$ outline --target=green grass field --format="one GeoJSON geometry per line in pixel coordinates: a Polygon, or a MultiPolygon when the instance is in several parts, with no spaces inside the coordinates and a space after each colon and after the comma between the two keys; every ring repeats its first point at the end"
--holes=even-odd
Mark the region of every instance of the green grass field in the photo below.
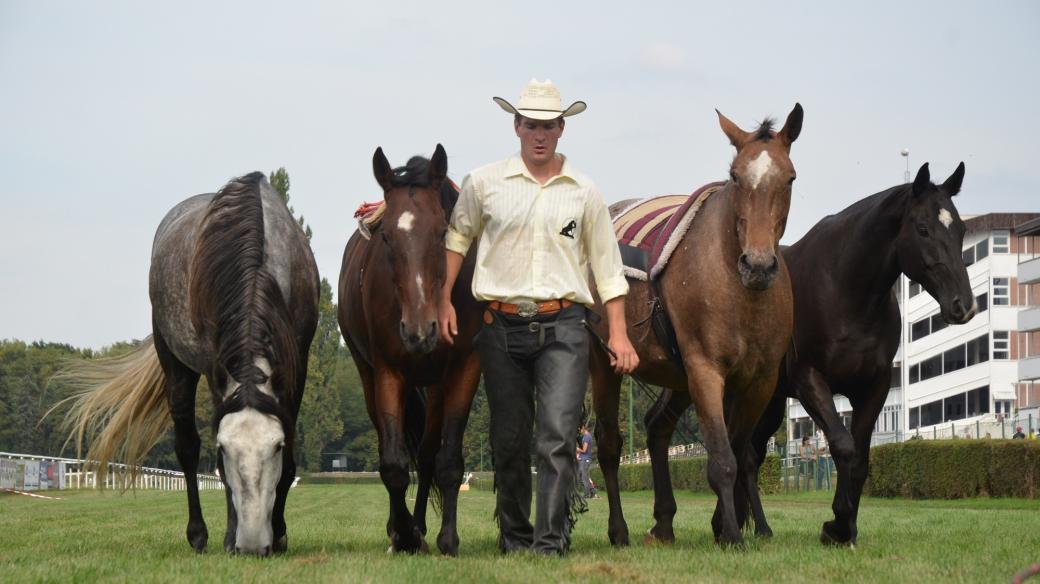
{"type": "MultiPolygon", "coordinates": [[[[920,501],[865,499],[861,510],[859,545],[854,549],[824,547],[816,542],[820,523],[830,517],[829,493],[768,496],[764,501],[776,535],[772,540],[751,541],[746,551],[721,550],[712,543],[709,524],[714,498],[680,492],[675,546],[612,550],[606,539],[606,500],[594,500],[577,525],[571,554],[562,559],[496,553],[492,493],[473,491],[460,494],[461,557],[453,559],[434,553],[419,557],[388,556],[385,532],[387,497],[379,485],[305,485],[292,490],[288,503],[289,552],[270,559],[227,556],[221,548],[225,519],[223,495],[216,491],[203,492],[203,505],[210,531],[209,554],[193,554],[185,540],[186,504],[183,493],[140,492],[128,494],[68,491],[59,502],[0,493],[0,582],[180,581],[331,581],[564,582],[654,581],[799,582],[832,581],[855,582],[1006,582],[1018,570],[1040,559],[1040,501],[1007,499],[920,501]]],[[[625,493],[626,514],[635,541],[651,524],[652,497],[649,492],[625,493]]],[[[437,529],[431,526],[428,541],[433,549],[437,529]]]]}

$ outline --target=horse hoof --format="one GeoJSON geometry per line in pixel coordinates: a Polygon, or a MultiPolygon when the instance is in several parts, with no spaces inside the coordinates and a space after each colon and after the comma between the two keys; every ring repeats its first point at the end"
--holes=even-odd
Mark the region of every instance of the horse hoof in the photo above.
{"type": "Polygon", "coordinates": [[[764,539],[768,539],[773,537],[773,531],[767,526],[763,528],[757,528],[755,533],[756,537],[764,539]]]}
{"type": "Polygon", "coordinates": [[[629,535],[627,531],[623,532],[623,533],[615,535],[610,535],[609,538],[610,542],[613,547],[628,547],[630,544],[629,535]]]}
{"type": "Polygon", "coordinates": [[[674,537],[665,537],[655,534],[651,528],[646,533],[644,537],[644,546],[651,546],[657,544],[666,545],[670,545],[674,543],[674,537]]]}
{"type": "Polygon", "coordinates": [[[191,547],[195,552],[200,554],[206,551],[208,540],[208,533],[204,530],[194,534],[189,533],[187,538],[191,547]]]}
{"type": "Polygon", "coordinates": [[[287,551],[288,547],[287,540],[287,535],[283,535],[276,539],[273,546],[273,551],[276,553],[281,553],[287,551]]]}
{"type": "Polygon", "coordinates": [[[841,533],[840,534],[833,521],[829,521],[824,523],[820,533],[820,542],[825,545],[843,546],[854,547],[855,543],[855,538],[841,533]]]}
{"type": "Polygon", "coordinates": [[[458,557],[458,552],[459,542],[458,537],[446,534],[441,534],[437,540],[437,546],[442,555],[452,557],[458,557]]]}

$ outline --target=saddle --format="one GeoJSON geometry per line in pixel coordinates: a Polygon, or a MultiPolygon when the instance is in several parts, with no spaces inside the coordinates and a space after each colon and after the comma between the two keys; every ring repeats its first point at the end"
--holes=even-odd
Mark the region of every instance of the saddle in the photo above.
{"type": "Polygon", "coordinates": [[[666,195],[642,200],[625,209],[613,219],[613,223],[626,276],[648,283],[649,308],[650,312],[648,318],[659,342],[665,347],[671,359],[682,369],[683,365],[674,330],[657,289],[656,279],[663,273],[673,252],[688,230],[697,212],[705,200],[724,186],[725,182],[712,182],[698,189],[689,195],[666,195]]]}

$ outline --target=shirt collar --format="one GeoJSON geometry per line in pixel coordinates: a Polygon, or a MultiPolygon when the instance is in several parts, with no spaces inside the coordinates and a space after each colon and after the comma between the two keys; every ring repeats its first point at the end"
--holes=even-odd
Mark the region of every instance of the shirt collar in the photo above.
{"type": "MultiPolygon", "coordinates": [[[[519,152],[508,159],[505,170],[504,177],[508,178],[522,175],[533,182],[538,182],[529,171],[522,159],[519,152]]],[[[566,178],[579,185],[585,186],[584,182],[575,172],[568,158],[564,154],[559,154],[563,158],[563,162],[560,173],[550,181],[547,185],[562,178],[566,178]]]]}

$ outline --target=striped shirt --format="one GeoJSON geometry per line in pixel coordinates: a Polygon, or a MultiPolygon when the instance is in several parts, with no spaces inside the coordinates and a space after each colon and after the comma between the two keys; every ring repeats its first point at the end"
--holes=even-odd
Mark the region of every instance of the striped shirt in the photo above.
{"type": "Polygon", "coordinates": [[[464,178],[459,198],[452,214],[446,240],[446,248],[464,256],[474,240],[479,240],[472,290],[476,299],[483,301],[495,300],[512,303],[556,299],[567,299],[586,305],[593,303],[588,277],[590,267],[603,302],[627,294],[628,288],[609,213],[602,196],[590,179],[578,171],[564,157],[561,172],[542,185],[529,172],[519,155],[477,169],[464,178]]]}

